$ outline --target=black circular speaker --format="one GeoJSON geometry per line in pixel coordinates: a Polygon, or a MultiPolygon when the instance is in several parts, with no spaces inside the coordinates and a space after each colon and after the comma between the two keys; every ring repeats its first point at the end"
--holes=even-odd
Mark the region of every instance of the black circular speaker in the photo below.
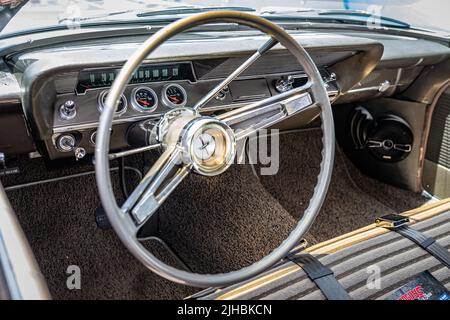
{"type": "Polygon", "coordinates": [[[412,150],[414,139],[413,133],[411,128],[407,122],[399,116],[392,114],[388,114],[374,120],[369,125],[367,131],[366,149],[375,157],[380,160],[388,162],[398,162],[408,157],[412,150]]]}
{"type": "Polygon", "coordinates": [[[353,143],[354,147],[358,150],[365,149],[367,141],[368,131],[371,127],[374,121],[372,116],[369,111],[362,107],[356,107],[350,121],[350,129],[351,129],[350,133],[353,143]]]}

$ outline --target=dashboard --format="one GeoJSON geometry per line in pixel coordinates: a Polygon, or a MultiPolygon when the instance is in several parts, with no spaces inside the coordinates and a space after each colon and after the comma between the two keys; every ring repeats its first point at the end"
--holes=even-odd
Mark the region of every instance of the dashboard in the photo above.
{"type": "MultiPolygon", "coordinates": [[[[149,119],[157,119],[170,110],[186,106],[191,107],[233,71],[247,56],[243,57],[188,60],[158,63],[146,62],[135,71],[117,104],[113,125],[111,149],[121,149],[129,146],[128,131],[138,122],[149,119]]],[[[40,97],[39,92],[46,92],[37,103],[41,105],[46,104],[49,96],[54,98],[51,117],[49,121],[51,133],[50,139],[44,139],[48,155],[53,159],[71,156],[81,158],[94,152],[97,126],[109,89],[121,67],[89,67],[73,71],[64,71],[48,77],[35,92],[34,96],[40,97]]],[[[216,113],[242,106],[306,84],[308,79],[290,54],[284,51],[269,54],[222,90],[201,109],[205,113],[216,113]]],[[[320,70],[329,92],[330,98],[336,97],[339,91],[335,75],[325,67],[354,55],[354,51],[344,51],[328,55],[314,57],[322,66],[320,70]]]]}
{"type": "MultiPolygon", "coordinates": [[[[201,63],[204,67],[204,62],[183,61],[169,64],[145,64],[136,70],[118,103],[113,122],[118,135],[114,135],[112,148],[122,148],[127,146],[127,130],[136,122],[151,118],[158,118],[168,111],[186,106],[191,107],[220,82],[221,77],[216,78],[206,77],[197,67],[201,63]],[[200,79],[197,74],[201,75],[200,79]]],[[[65,153],[72,153],[78,148],[83,154],[92,152],[95,145],[96,129],[110,87],[120,69],[114,68],[81,69],[76,78],[59,77],[55,81],[55,85],[58,92],[54,106],[52,146],[50,148],[54,155],[63,157],[65,153]]],[[[241,78],[231,83],[217,94],[214,99],[205,106],[201,111],[211,113],[236,108],[306,84],[309,79],[300,71],[291,70],[282,74],[276,73],[256,75],[250,75],[241,78]]],[[[335,80],[335,76],[322,69],[323,78],[328,86],[330,97],[336,96],[338,90],[335,80]]]]}
{"type": "MultiPolygon", "coordinates": [[[[125,61],[138,47],[145,37],[137,36],[124,39],[91,40],[18,51],[7,55],[6,63],[0,73],[4,86],[0,86],[0,112],[12,108],[16,111],[15,128],[20,123],[21,130],[11,141],[0,141],[0,151],[11,154],[37,151],[51,159],[70,157],[80,159],[94,152],[97,125],[110,87],[125,61]]],[[[129,147],[127,135],[131,127],[144,120],[157,119],[170,110],[184,106],[191,107],[246,60],[268,38],[261,35],[256,36],[247,34],[222,38],[211,34],[209,39],[178,39],[168,42],[156,51],[136,70],[117,105],[111,136],[111,150],[117,150],[129,147]]],[[[306,48],[319,69],[333,105],[395,95],[409,87],[427,67],[436,65],[450,57],[450,48],[436,42],[413,38],[374,35],[365,33],[345,34],[316,32],[312,33],[292,33],[293,37],[306,48]]],[[[295,59],[281,46],[277,45],[204,106],[202,112],[215,114],[239,107],[305,84],[308,80],[295,59]]],[[[0,122],[5,121],[4,132],[11,130],[12,121],[0,116],[0,122]]],[[[0,53],[11,48],[0,41],[0,53]]],[[[316,117],[310,115],[311,121],[316,117]]]]}

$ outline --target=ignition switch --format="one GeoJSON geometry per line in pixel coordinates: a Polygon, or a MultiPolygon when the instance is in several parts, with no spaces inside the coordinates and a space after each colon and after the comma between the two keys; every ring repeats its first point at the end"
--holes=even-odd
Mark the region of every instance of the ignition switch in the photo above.
{"type": "Polygon", "coordinates": [[[60,136],[59,136],[56,141],[56,146],[60,151],[67,152],[73,151],[76,145],[76,138],[71,134],[64,134],[60,136]]]}

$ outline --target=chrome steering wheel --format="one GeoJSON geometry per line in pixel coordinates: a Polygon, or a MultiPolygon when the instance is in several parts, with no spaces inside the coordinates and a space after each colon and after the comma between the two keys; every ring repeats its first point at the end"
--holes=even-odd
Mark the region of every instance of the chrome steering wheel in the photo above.
{"type": "Polygon", "coordinates": [[[153,35],[133,54],[123,67],[113,84],[107,98],[97,133],[95,156],[96,177],[101,201],[114,230],[131,253],[148,268],[164,278],[183,284],[200,287],[219,287],[245,280],[266,270],[284,258],[299,242],[309,229],[320,210],[326,195],[331,177],[334,158],[335,142],[333,116],[328,96],[320,74],[308,53],[286,32],[278,26],[263,18],[243,12],[217,11],[193,15],[170,24],[153,35]],[[296,227],[280,246],[256,263],[236,271],[218,274],[199,274],[177,269],[162,262],[146,249],[138,240],[137,233],[182,180],[192,171],[205,176],[213,176],[224,172],[230,165],[236,156],[236,146],[258,130],[267,128],[312,106],[319,108],[322,122],[323,140],[322,160],[318,180],[308,207],[296,227]],[[192,107],[186,107],[170,111],[155,125],[149,136],[149,146],[137,149],[134,153],[160,147],[163,153],[122,206],[118,206],[112,189],[109,162],[111,158],[109,154],[110,133],[117,102],[138,66],[157,48],[168,39],[182,32],[199,25],[220,22],[242,24],[259,30],[269,35],[270,39],[236,70],[192,107]],[[278,43],[285,47],[295,57],[309,78],[309,82],[303,86],[213,117],[201,115],[201,108],[261,56],[278,43]]]}

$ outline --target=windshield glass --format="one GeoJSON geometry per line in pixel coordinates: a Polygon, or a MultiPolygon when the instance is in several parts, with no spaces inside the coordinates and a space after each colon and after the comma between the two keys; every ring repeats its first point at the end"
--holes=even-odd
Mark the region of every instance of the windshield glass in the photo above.
{"type": "MultiPolygon", "coordinates": [[[[195,13],[200,8],[215,9],[222,7],[246,11],[254,9],[254,13],[269,16],[293,16],[306,17],[318,14],[318,9],[322,12],[315,21],[319,22],[325,17],[329,18],[334,17],[345,19],[346,23],[353,21],[361,23],[361,19],[366,19],[370,27],[377,23],[375,17],[380,16],[402,21],[414,28],[421,28],[450,33],[450,20],[448,16],[450,9],[450,1],[444,0],[305,0],[175,0],[168,1],[162,0],[19,0],[0,0],[0,21],[3,34],[57,25],[66,25],[70,28],[82,27],[85,22],[94,22],[142,19],[151,19],[163,17],[173,18],[179,15],[195,13]],[[358,17],[355,10],[362,10],[366,15],[358,17]],[[331,10],[340,10],[325,13],[331,10]]],[[[389,24],[392,28],[396,26],[389,24]]]]}

